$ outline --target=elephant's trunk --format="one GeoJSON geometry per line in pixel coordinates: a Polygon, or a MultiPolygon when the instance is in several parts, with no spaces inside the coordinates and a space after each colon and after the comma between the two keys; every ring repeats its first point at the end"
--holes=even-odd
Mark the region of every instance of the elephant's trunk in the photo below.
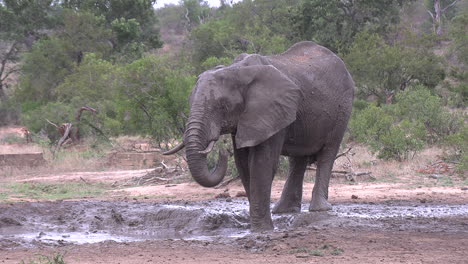
{"type": "Polygon", "coordinates": [[[196,182],[205,187],[212,187],[218,185],[222,180],[226,174],[228,159],[227,154],[224,150],[220,150],[217,164],[214,170],[210,172],[207,165],[207,149],[209,149],[210,142],[207,138],[207,133],[205,128],[204,130],[205,125],[199,121],[189,120],[185,134],[185,142],[187,162],[192,176],[196,182]]]}

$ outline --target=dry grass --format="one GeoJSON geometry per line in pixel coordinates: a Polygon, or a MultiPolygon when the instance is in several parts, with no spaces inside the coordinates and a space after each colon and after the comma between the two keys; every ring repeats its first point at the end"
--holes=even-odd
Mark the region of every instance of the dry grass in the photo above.
{"type": "Polygon", "coordinates": [[[348,155],[349,160],[345,157],[339,158],[335,163],[334,170],[348,170],[350,164],[353,172],[371,172],[373,177],[380,181],[410,182],[419,181],[421,177],[417,171],[425,166],[438,160],[443,156],[443,151],[441,148],[435,147],[426,148],[412,159],[400,162],[392,160],[382,160],[373,155],[367,147],[357,144],[353,146],[352,155],[348,155]]]}
{"type": "Polygon", "coordinates": [[[15,167],[1,167],[0,174],[0,180],[5,180],[12,177],[19,179],[30,177],[34,175],[49,175],[55,173],[82,171],[98,171],[106,169],[110,169],[105,164],[105,153],[97,151],[84,145],[77,147],[72,147],[61,150],[54,155],[52,153],[50,148],[43,148],[33,145],[21,145],[17,146],[5,145],[7,146],[1,145],[2,151],[7,153],[19,153],[42,152],[46,161],[46,164],[38,167],[27,167],[27,166],[19,168],[15,167]]]}
{"type": "Polygon", "coordinates": [[[30,145],[32,144],[27,145],[23,144],[0,144],[0,154],[10,154],[27,153],[31,153],[44,152],[44,150],[42,147],[35,145],[30,145]]]}

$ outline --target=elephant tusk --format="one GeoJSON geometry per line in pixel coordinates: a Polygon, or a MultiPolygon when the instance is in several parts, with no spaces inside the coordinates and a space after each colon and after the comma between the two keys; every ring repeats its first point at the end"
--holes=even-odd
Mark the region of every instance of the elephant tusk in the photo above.
{"type": "Polygon", "coordinates": [[[185,146],[183,142],[181,143],[175,147],[170,150],[167,151],[162,153],[164,155],[171,155],[176,153],[185,147],[185,146]]]}
{"type": "Polygon", "coordinates": [[[208,145],[206,149],[202,151],[197,152],[200,154],[207,154],[211,152],[216,142],[217,141],[211,141],[208,145]]]}

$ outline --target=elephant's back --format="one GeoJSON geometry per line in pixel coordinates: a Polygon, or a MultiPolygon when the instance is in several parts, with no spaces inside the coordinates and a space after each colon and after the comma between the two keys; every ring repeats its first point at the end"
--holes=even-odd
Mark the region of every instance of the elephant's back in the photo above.
{"type": "Polygon", "coordinates": [[[324,93],[324,97],[329,97],[324,99],[333,101],[338,98],[345,99],[347,97],[352,99],[354,92],[354,83],[343,61],[335,54],[326,48],[310,41],[304,41],[295,44],[282,54],[268,57],[269,62],[293,81],[306,93],[319,94],[324,93]]]}
{"type": "Polygon", "coordinates": [[[300,63],[306,63],[312,60],[316,59],[320,59],[327,56],[335,56],[335,54],[325,47],[321,46],[314,42],[310,41],[303,41],[295,44],[288,49],[288,50],[277,56],[284,60],[285,59],[299,62],[300,63]]]}

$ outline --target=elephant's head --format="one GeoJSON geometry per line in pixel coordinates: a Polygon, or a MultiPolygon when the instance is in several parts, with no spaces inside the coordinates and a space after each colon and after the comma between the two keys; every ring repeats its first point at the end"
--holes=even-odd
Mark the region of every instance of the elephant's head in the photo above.
{"type": "Polygon", "coordinates": [[[301,91],[287,76],[271,65],[247,65],[241,61],[230,66],[220,67],[204,72],[200,75],[190,98],[190,114],[186,128],[183,144],[185,145],[188,164],[192,175],[199,184],[206,187],[211,187],[220,183],[224,176],[227,168],[227,156],[221,151],[216,169],[212,172],[208,171],[206,156],[211,150],[214,144],[218,140],[220,135],[230,133],[235,134],[235,148],[251,147],[259,144],[290,124],[295,120],[299,101],[301,97],[301,91]]]}

